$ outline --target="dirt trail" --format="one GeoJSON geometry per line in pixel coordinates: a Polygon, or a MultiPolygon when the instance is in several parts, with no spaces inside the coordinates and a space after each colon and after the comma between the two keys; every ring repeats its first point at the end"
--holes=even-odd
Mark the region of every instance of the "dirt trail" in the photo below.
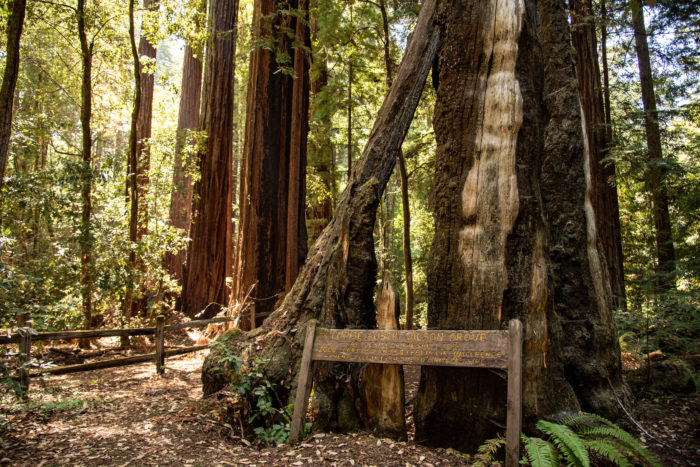
{"type": "Polygon", "coordinates": [[[167,359],[165,376],[156,377],[152,363],[55,377],[46,380],[44,388],[35,383],[30,394],[29,410],[16,406],[4,406],[1,411],[9,425],[0,438],[0,461],[1,465],[34,466],[85,465],[159,465],[211,466],[220,465],[403,465],[466,465],[466,460],[454,451],[434,450],[425,447],[374,438],[370,435],[317,435],[294,449],[286,444],[275,448],[255,449],[233,434],[230,427],[222,425],[214,410],[208,411],[216,402],[201,401],[200,369],[206,350],[178,358],[167,359]]]}

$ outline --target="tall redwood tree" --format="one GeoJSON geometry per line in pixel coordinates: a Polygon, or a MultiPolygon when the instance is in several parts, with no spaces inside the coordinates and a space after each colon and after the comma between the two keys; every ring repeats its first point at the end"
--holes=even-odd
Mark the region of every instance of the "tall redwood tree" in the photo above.
{"type": "Polygon", "coordinates": [[[666,172],[663,162],[661,138],[653,79],[644,18],[643,1],[640,1],[637,7],[633,12],[632,18],[640,79],[644,112],[644,122],[647,145],[648,168],[647,173],[647,183],[652,196],[653,214],[656,236],[658,285],[663,289],[675,289],[675,250],[672,239],[671,223],[669,211],[669,202],[665,183],[666,172]]]}
{"type": "Polygon", "coordinates": [[[226,304],[228,297],[226,278],[231,275],[232,257],[232,199],[231,188],[233,121],[233,76],[235,69],[236,30],[238,0],[212,0],[209,9],[209,38],[205,66],[203,100],[200,127],[207,134],[206,147],[198,153],[200,177],[194,188],[193,217],[190,232],[191,241],[187,252],[187,270],[184,281],[182,301],[182,311],[190,317],[203,312],[203,316],[210,317],[217,313],[222,305],[226,304]]]}
{"type": "MultiPolygon", "coordinates": [[[[199,119],[202,72],[202,61],[195,56],[192,49],[188,43],[185,47],[178,119],[177,136],[173,166],[173,186],[169,214],[169,222],[172,226],[183,230],[187,233],[190,227],[192,199],[192,177],[187,171],[191,166],[191,157],[182,157],[186,154],[190,155],[192,151],[185,151],[188,143],[186,134],[188,130],[197,130],[199,119]]],[[[183,278],[183,268],[186,257],[186,248],[176,253],[166,253],[165,261],[170,275],[180,283],[183,278]]]]}
{"type": "MultiPolygon", "coordinates": [[[[261,37],[276,42],[277,54],[259,46],[251,53],[244,149],[241,168],[240,218],[235,267],[235,294],[239,301],[249,296],[253,301],[251,326],[255,325],[254,315],[270,312],[276,303],[291,287],[306,256],[305,197],[306,153],[308,125],[309,76],[309,60],[308,55],[309,37],[307,19],[278,12],[276,0],[256,0],[253,19],[254,29],[261,37]],[[287,53],[291,58],[289,63],[278,63],[276,57],[287,53]],[[295,41],[291,39],[285,30],[294,30],[295,41]]],[[[308,16],[308,0],[293,0],[288,6],[308,16]]]]}
{"type": "MultiPolygon", "coordinates": [[[[440,0],[437,15],[442,40],[438,54],[439,82],[434,120],[437,148],[432,205],[435,217],[435,231],[428,273],[428,327],[435,329],[505,329],[509,320],[519,317],[525,328],[523,367],[523,410],[526,424],[565,411],[588,410],[610,418],[618,415],[616,396],[625,401],[626,390],[621,377],[619,349],[611,312],[612,303],[599,250],[591,200],[590,173],[564,0],[520,0],[512,1],[440,0]]],[[[487,370],[423,367],[420,387],[415,406],[416,441],[473,450],[482,440],[495,436],[505,419],[505,381],[487,370]]]]}
{"type": "Polygon", "coordinates": [[[616,182],[615,165],[613,161],[603,161],[608,155],[611,134],[606,119],[601,82],[601,76],[597,52],[596,28],[591,0],[570,0],[572,18],[571,23],[572,39],[577,55],[576,66],[583,116],[586,130],[585,134],[590,156],[591,200],[595,215],[596,226],[606,261],[608,278],[617,308],[626,308],[621,232],[616,182]]]}

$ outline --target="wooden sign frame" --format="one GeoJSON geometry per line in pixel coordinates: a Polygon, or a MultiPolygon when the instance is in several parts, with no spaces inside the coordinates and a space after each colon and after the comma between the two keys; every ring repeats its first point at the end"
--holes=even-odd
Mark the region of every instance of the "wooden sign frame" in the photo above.
{"type": "Polygon", "coordinates": [[[312,384],[312,365],[314,361],[327,361],[461,367],[498,368],[507,370],[507,415],[506,438],[506,466],[518,466],[520,455],[520,434],[522,422],[522,356],[523,326],[519,320],[510,320],[508,331],[419,330],[415,331],[385,330],[331,329],[317,328],[314,320],[307,327],[290,433],[290,443],[294,444],[300,441],[303,430],[304,419],[312,384]]]}

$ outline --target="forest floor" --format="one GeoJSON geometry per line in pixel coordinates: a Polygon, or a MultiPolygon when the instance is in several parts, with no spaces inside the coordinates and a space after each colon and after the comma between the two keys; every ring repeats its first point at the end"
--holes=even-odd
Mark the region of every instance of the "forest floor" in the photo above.
{"type": "MultiPolygon", "coordinates": [[[[11,403],[6,397],[0,409],[0,465],[26,466],[171,465],[196,466],[256,465],[263,466],[330,465],[346,466],[393,465],[469,465],[469,457],[451,449],[433,449],[407,442],[376,438],[370,434],[316,434],[297,446],[282,445],[275,447],[259,448],[236,436],[232,427],[221,423],[213,401],[202,398],[200,375],[201,364],[207,351],[167,359],[165,375],[156,377],[152,363],[51,377],[42,382],[34,382],[27,403],[11,403]]],[[[639,423],[666,446],[641,438],[665,465],[700,465],[700,397],[695,396],[682,398],[642,400],[640,404],[639,423]]],[[[406,367],[407,399],[411,400],[417,389],[418,367],[406,367]]],[[[413,426],[410,405],[408,411],[409,429],[413,426]]]]}

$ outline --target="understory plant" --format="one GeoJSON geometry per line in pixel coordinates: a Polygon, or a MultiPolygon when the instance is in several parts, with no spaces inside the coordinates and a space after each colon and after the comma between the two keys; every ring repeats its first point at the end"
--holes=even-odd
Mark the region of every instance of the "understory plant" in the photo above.
{"type": "MultiPolygon", "coordinates": [[[[632,435],[608,420],[595,414],[585,413],[578,413],[562,418],[559,423],[542,420],[537,422],[536,427],[544,435],[540,437],[531,437],[521,433],[525,454],[519,463],[536,467],[546,467],[564,465],[579,467],[586,467],[603,463],[610,463],[621,467],[638,465],[655,467],[661,465],[632,435]]],[[[505,438],[499,437],[487,441],[480,447],[476,456],[477,465],[493,465],[496,461],[496,457],[505,445],[505,438]]]]}
{"type": "Polygon", "coordinates": [[[211,344],[220,349],[224,355],[219,362],[225,364],[231,374],[230,390],[239,395],[242,402],[238,416],[245,417],[245,421],[249,426],[254,426],[253,431],[258,439],[267,445],[281,444],[287,441],[289,437],[291,417],[294,405],[290,404],[286,405],[282,404],[273,389],[272,385],[265,376],[263,370],[268,360],[255,356],[245,362],[220,340],[211,344]]]}

